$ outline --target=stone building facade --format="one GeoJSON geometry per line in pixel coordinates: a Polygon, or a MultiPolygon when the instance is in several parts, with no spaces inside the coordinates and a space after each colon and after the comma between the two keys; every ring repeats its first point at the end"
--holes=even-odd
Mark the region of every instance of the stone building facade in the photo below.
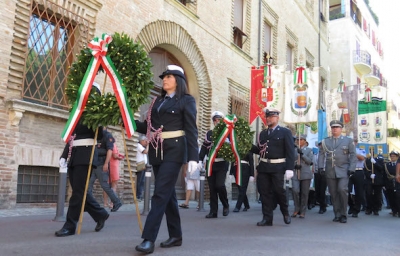
{"type": "MultiPolygon", "coordinates": [[[[189,91],[196,98],[198,113],[199,141],[203,138],[207,130],[211,128],[210,112],[217,110],[227,113],[234,111],[237,115],[248,116],[248,108],[250,85],[250,67],[261,65],[264,51],[271,54],[274,64],[294,67],[303,59],[309,67],[321,67],[321,89],[328,80],[328,23],[322,19],[328,15],[328,6],[321,5],[318,0],[297,0],[288,2],[279,0],[179,0],[128,1],[82,0],[5,0],[0,3],[3,18],[0,22],[2,32],[0,60],[0,208],[13,208],[18,203],[30,203],[53,202],[57,192],[58,160],[64,144],[59,136],[69,115],[63,93],[68,66],[74,59],[77,52],[95,36],[105,33],[124,32],[143,44],[152,60],[155,88],[159,88],[161,81],[158,77],[167,64],[177,64],[183,67],[188,80],[189,91]],[[29,51],[36,47],[46,54],[54,54],[48,63],[60,57],[65,65],[61,71],[46,63],[49,74],[53,70],[48,83],[36,87],[28,85],[32,78],[27,77],[30,58],[29,51]],[[66,57],[61,54],[62,49],[58,43],[50,42],[62,37],[61,44],[65,44],[66,57]],[[49,197],[42,196],[49,193],[49,197]]],[[[119,195],[127,202],[132,200],[129,175],[126,165],[121,170],[120,190],[119,195]]],[[[129,158],[134,168],[136,136],[127,141],[129,158]]],[[[112,129],[121,152],[124,148],[121,132],[118,127],[112,129]]],[[[177,184],[178,191],[184,192],[184,182],[182,177],[177,184]]],[[[143,118],[146,106],[136,112],[136,118],[143,118]]],[[[250,185],[249,194],[254,198],[256,189],[250,185]]],[[[112,87],[107,83],[107,91],[112,87]]]]}

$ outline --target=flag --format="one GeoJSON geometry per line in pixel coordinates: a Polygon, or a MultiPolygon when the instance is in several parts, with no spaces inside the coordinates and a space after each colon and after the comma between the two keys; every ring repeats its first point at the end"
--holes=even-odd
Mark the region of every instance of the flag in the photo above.
{"type": "Polygon", "coordinates": [[[327,129],[326,112],[321,109],[319,109],[318,112],[318,142],[320,142],[325,138],[328,136],[327,129]]]}
{"type": "Polygon", "coordinates": [[[264,123],[265,125],[266,123],[265,116],[263,112],[263,109],[266,105],[266,101],[263,101],[263,98],[267,100],[267,97],[266,92],[263,92],[264,86],[264,71],[263,67],[255,67],[253,66],[251,70],[251,77],[250,108],[249,121],[250,125],[257,117],[260,117],[264,123]]]}
{"type": "Polygon", "coordinates": [[[380,152],[387,155],[387,129],[386,96],[386,88],[379,86],[374,86],[368,90],[367,94],[374,96],[368,99],[368,98],[361,94],[359,97],[358,106],[358,135],[359,144],[367,148],[374,147],[375,154],[376,153],[380,152]],[[360,97],[364,96],[364,98],[360,97]]]}
{"type": "Polygon", "coordinates": [[[294,73],[286,73],[285,82],[285,97],[284,122],[289,123],[303,123],[316,122],[317,120],[318,98],[319,70],[315,69],[312,71],[303,67],[298,67],[294,73]]]}

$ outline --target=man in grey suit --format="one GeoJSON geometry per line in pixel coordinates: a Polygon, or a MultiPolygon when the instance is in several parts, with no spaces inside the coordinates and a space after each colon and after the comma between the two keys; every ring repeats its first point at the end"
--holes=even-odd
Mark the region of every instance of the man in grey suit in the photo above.
{"type": "Polygon", "coordinates": [[[341,135],[343,126],[343,123],[337,120],[332,120],[330,124],[332,131],[332,136],[322,140],[322,150],[320,150],[319,155],[318,164],[320,173],[324,173],[326,176],[327,183],[333,206],[335,217],[332,221],[336,222],[347,223],[348,188],[349,175],[354,174],[356,162],[356,153],[355,146],[352,139],[341,135]]]}
{"type": "Polygon", "coordinates": [[[294,175],[292,179],[292,190],[293,198],[295,209],[291,217],[295,217],[300,213],[300,218],[304,218],[308,203],[308,196],[312,177],[312,173],[311,166],[313,162],[313,154],[312,149],[307,147],[306,135],[301,135],[296,138],[296,147],[295,151],[296,157],[296,162],[294,175]]]}

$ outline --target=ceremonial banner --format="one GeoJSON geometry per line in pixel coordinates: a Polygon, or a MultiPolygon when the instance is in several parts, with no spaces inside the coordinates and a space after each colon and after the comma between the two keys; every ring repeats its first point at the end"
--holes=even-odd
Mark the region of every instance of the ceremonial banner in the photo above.
{"type": "Polygon", "coordinates": [[[321,109],[319,110],[318,111],[318,142],[320,142],[325,138],[328,136],[327,127],[326,112],[321,109]]]}
{"type": "Polygon", "coordinates": [[[250,109],[250,116],[249,121],[250,125],[257,117],[260,117],[263,123],[266,125],[265,115],[263,111],[263,107],[271,107],[279,109],[282,109],[283,99],[282,97],[283,93],[283,66],[280,66],[268,64],[260,67],[252,67],[251,72],[251,86],[250,109]]]}
{"type": "Polygon", "coordinates": [[[319,69],[311,71],[302,66],[298,66],[293,74],[287,72],[285,78],[285,97],[284,122],[289,123],[304,123],[315,122],[319,119],[317,118],[318,102],[318,93],[319,69]]]}
{"type": "Polygon", "coordinates": [[[373,147],[375,154],[387,154],[387,146],[386,142],[387,138],[387,128],[386,105],[386,87],[375,86],[371,88],[367,87],[363,93],[359,94],[358,109],[358,136],[359,144],[369,152],[369,149],[373,147]]]}

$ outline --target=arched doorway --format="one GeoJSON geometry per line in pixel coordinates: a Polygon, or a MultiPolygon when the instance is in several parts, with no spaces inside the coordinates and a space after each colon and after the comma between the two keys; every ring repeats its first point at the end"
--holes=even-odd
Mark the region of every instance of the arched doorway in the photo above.
{"type": "MultiPolygon", "coordinates": [[[[205,61],[197,44],[186,30],[178,24],[174,22],[162,20],[158,20],[146,25],[137,36],[137,40],[141,42],[152,60],[155,88],[152,92],[151,97],[159,95],[161,88],[161,80],[158,76],[164,71],[167,65],[174,64],[181,66],[184,70],[188,83],[188,89],[190,94],[196,99],[197,107],[197,123],[200,141],[204,137],[211,124],[211,97],[212,92],[211,83],[205,61]],[[180,35],[178,36],[168,36],[164,33],[160,33],[160,31],[168,31],[168,35],[180,35]]],[[[177,182],[176,189],[178,199],[184,199],[185,187],[184,179],[181,174],[177,182]]],[[[140,110],[141,119],[143,119],[150,104],[145,104],[140,110]]]]}

